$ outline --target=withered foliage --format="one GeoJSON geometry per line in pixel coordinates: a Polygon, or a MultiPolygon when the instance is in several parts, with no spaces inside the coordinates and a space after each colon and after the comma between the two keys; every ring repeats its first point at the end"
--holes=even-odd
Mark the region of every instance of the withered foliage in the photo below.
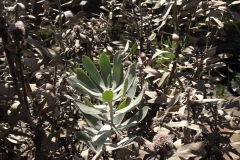
{"type": "MultiPolygon", "coordinates": [[[[176,160],[185,159],[239,159],[240,145],[239,109],[240,103],[239,97],[234,97],[226,90],[220,91],[215,86],[228,77],[227,72],[221,72],[220,68],[226,68],[229,64],[225,60],[232,57],[232,53],[216,53],[218,48],[218,41],[226,41],[226,26],[230,25],[234,26],[234,32],[240,35],[239,25],[240,14],[231,8],[240,4],[240,1],[206,0],[110,0],[102,1],[101,14],[89,13],[84,9],[85,5],[91,5],[91,1],[86,3],[75,0],[47,0],[33,1],[25,0],[7,1],[0,0],[0,159],[4,160],[43,159],[72,159],[76,160],[101,159],[145,160],[162,159],[176,160]],[[89,122],[84,117],[75,104],[74,100],[83,101],[83,95],[72,88],[67,81],[75,68],[83,68],[82,57],[87,55],[95,64],[97,69],[101,68],[98,64],[99,57],[102,53],[106,53],[111,63],[115,54],[119,53],[123,62],[123,73],[132,63],[136,63],[136,73],[138,81],[135,98],[144,88],[144,97],[138,107],[125,115],[122,120],[127,120],[144,107],[148,107],[147,116],[139,123],[125,130],[115,131],[102,146],[89,146],[92,137],[88,137],[84,134],[78,135],[79,131],[85,132],[87,127],[90,132],[89,122]],[[73,4],[79,7],[79,11],[75,13],[70,9],[73,4]]],[[[99,100],[88,97],[92,104],[101,105],[99,100]]],[[[97,123],[104,123],[100,114],[97,123]]],[[[232,84],[228,89],[233,91],[232,84]]],[[[238,88],[233,92],[238,92],[238,88]]]]}

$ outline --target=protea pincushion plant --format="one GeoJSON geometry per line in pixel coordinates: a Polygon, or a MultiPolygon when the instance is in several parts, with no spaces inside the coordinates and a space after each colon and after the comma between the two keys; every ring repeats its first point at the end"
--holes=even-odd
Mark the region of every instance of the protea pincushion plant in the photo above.
{"type": "Polygon", "coordinates": [[[106,54],[101,54],[99,58],[99,72],[98,69],[89,57],[85,56],[83,57],[82,62],[84,70],[80,68],[73,69],[74,74],[67,79],[72,88],[84,96],[82,101],[76,99],[75,102],[76,106],[78,106],[80,111],[85,118],[89,126],[90,127],[84,126],[84,130],[77,132],[76,135],[78,139],[83,140],[90,146],[93,151],[97,151],[92,145],[100,146],[105,145],[109,138],[115,131],[124,130],[135,125],[141,121],[146,115],[148,110],[148,106],[142,107],[139,106],[144,94],[144,89],[137,92],[138,79],[136,75],[136,66],[134,63],[129,66],[126,72],[124,70],[120,54],[116,53],[111,64],[110,60],[106,54]],[[126,113],[130,112],[135,109],[133,116],[123,122],[126,113]],[[94,99],[98,101],[98,104],[94,104],[94,99]],[[88,98],[92,97],[92,101],[88,98]],[[139,107],[139,109],[135,108],[139,107]]]}
{"type": "Polygon", "coordinates": [[[165,153],[169,153],[173,148],[174,146],[173,141],[171,137],[168,133],[169,132],[163,131],[159,131],[154,137],[152,141],[153,142],[153,146],[156,153],[157,152],[161,154],[165,153]]]}

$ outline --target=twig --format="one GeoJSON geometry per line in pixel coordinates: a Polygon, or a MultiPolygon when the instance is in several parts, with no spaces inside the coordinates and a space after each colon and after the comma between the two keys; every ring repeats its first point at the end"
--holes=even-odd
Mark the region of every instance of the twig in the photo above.
{"type": "MultiPolygon", "coordinates": [[[[22,107],[23,113],[25,113],[26,118],[32,130],[33,129],[36,127],[36,126],[32,119],[31,118],[30,113],[26,106],[25,102],[22,96],[18,82],[17,76],[15,70],[16,72],[16,69],[13,62],[12,57],[12,53],[7,49],[8,41],[8,35],[7,31],[6,24],[3,24],[6,26],[3,28],[1,28],[1,33],[3,46],[5,53],[6,59],[7,59],[10,71],[15,87],[18,97],[19,100],[22,107]]],[[[7,23],[6,19],[2,17],[1,21],[7,23]]]]}
{"type": "Polygon", "coordinates": [[[8,100],[6,101],[11,100],[18,100],[18,98],[10,97],[8,97],[0,96],[0,100],[8,100]]]}
{"type": "MultiPolygon", "coordinates": [[[[173,65],[172,70],[171,68],[170,76],[168,80],[167,86],[170,86],[172,80],[172,76],[174,73],[176,69],[177,64],[177,60],[179,57],[180,52],[181,54],[181,48],[179,42],[179,41],[176,42],[175,55],[173,65]]],[[[177,10],[177,0],[175,0],[174,4],[173,8],[174,6],[174,13],[173,17],[174,15],[175,24],[174,29],[175,27],[175,31],[178,31],[178,20],[177,13],[178,15],[177,10]]]]}
{"type": "Polygon", "coordinates": [[[25,83],[26,85],[25,79],[24,81],[23,69],[22,69],[23,67],[21,59],[21,55],[20,50],[21,50],[19,44],[20,46],[19,41],[15,41],[16,47],[17,45],[16,49],[17,59],[18,59],[17,61],[19,68],[20,73],[20,77],[23,93],[23,97],[27,108],[29,111],[29,106],[27,98],[27,93],[25,83]]]}
{"type": "Polygon", "coordinates": [[[173,128],[163,124],[163,127],[168,129],[169,130],[173,132],[179,137],[181,138],[188,143],[190,143],[190,140],[189,140],[181,135],[178,131],[173,129],[173,128]]]}

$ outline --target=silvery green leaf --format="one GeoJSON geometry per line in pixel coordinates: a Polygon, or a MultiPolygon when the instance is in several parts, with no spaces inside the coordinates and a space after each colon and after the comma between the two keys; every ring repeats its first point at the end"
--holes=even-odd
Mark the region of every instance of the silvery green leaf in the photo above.
{"type": "Polygon", "coordinates": [[[123,66],[121,60],[121,55],[118,53],[116,53],[113,60],[113,81],[112,90],[114,90],[116,88],[122,83],[123,79],[123,66]]]}
{"type": "Polygon", "coordinates": [[[129,48],[129,44],[130,40],[129,41],[128,39],[125,47],[122,53],[122,55],[126,53],[127,52],[129,48]]]}
{"type": "Polygon", "coordinates": [[[135,78],[133,82],[131,87],[129,89],[126,96],[132,99],[133,99],[136,92],[138,81],[139,81],[138,78],[135,78]]]}
{"type": "Polygon", "coordinates": [[[83,112],[82,113],[82,114],[85,118],[89,126],[91,126],[91,127],[99,130],[102,126],[102,124],[100,120],[104,121],[106,120],[98,115],[94,114],[87,114],[83,112]]]}
{"type": "Polygon", "coordinates": [[[113,118],[113,121],[114,125],[120,125],[121,124],[123,119],[124,119],[126,113],[121,113],[123,114],[119,114],[113,118]]]}
{"type": "Polygon", "coordinates": [[[132,83],[135,78],[136,69],[136,65],[135,64],[131,64],[128,68],[127,73],[126,71],[125,77],[123,81],[125,82],[121,84],[115,89],[113,89],[113,92],[117,92],[122,89],[127,78],[128,82],[128,89],[130,87],[132,83]]]}
{"type": "Polygon", "coordinates": [[[111,144],[107,146],[106,145],[106,150],[109,151],[115,150],[121,148],[126,147],[134,143],[134,139],[137,137],[135,136],[130,138],[128,137],[126,137],[116,144],[111,144]]]}
{"type": "Polygon", "coordinates": [[[81,111],[87,114],[102,114],[102,112],[94,108],[90,107],[85,104],[81,102],[76,100],[77,101],[74,101],[77,106],[78,106],[81,111]]]}
{"type": "Polygon", "coordinates": [[[86,141],[90,141],[91,139],[91,138],[88,134],[83,131],[77,131],[75,134],[76,138],[80,140],[86,141]]]}
{"type": "Polygon", "coordinates": [[[98,129],[98,130],[91,127],[83,126],[84,128],[91,137],[93,137],[93,136],[97,135],[98,131],[99,130],[103,127],[101,126],[102,127],[98,129]]]}
{"type": "Polygon", "coordinates": [[[126,113],[134,109],[141,101],[143,97],[144,91],[143,89],[140,94],[139,94],[137,98],[128,105],[123,108],[116,111],[114,115],[115,116],[122,113],[126,113]]]}
{"type": "Polygon", "coordinates": [[[77,75],[77,79],[81,82],[80,83],[86,87],[88,87],[96,92],[100,93],[102,92],[102,88],[98,85],[100,84],[95,84],[93,81],[82,69],[78,68],[76,69],[74,69],[74,71],[77,75]]]}
{"type": "Polygon", "coordinates": [[[100,97],[101,97],[101,93],[99,92],[95,92],[92,87],[91,89],[89,86],[87,87],[81,83],[80,83],[78,79],[71,77],[69,79],[68,77],[68,82],[74,89],[80,93],[86,94],[91,96],[93,97],[97,97],[95,98],[100,97]]]}
{"type": "Polygon", "coordinates": [[[86,98],[84,97],[82,98],[86,105],[90,107],[95,108],[91,101],[90,101],[86,98]]]}
{"type": "Polygon", "coordinates": [[[77,155],[73,155],[72,158],[72,160],[81,160],[77,155]]]}
{"type": "Polygon", "coordinates": [[[146,106],[144,107],[139,111],[132,117],[124,122],[120,125],[116,127],[118,129],[116,130],[121,130],[129,128],[136,125],[137,124],[146,116],[148,111],[148,107],[146,106]]]}
{"type": "Polygon", "coordinates": [[[76,138],[83,141],[87,144],[90,149],[96,153],[97,152],[93,145],[92,144],[90,140],[91,140],[91,138],[88,134],[83,131],[79,131],[75,133],[76,138]]]}
{"type": "Polygon", "coordinates": [[[105,90],[105,85],[100,74],[99,73],[96,67],[89,57],[85,56],[84,56],[82,60],[83,65],[91,79],[92,81],[93,79],[94,84],[97,85],[99,84],[102,89],[105,90]]]}
{"type": "Polygon", "coordinates": [[[105,124],[100,130],[97,135],[92,138],[92,140],[93,144],[99,146],[103,145],[106,141],[106,140],[109,136],[111,132],[111,126],[109,124],[105,124]]]}
{"type": "Polygon", "coordinates": [[[101,75],[103,80],[106,87],[107,88],[111,87],[110,86],[110,83],[108,81],[108,76],[111,80],[111,65],[109,59],[106,54],[101,54],[99,58],[99,64],[101,72],[101,75]]]}

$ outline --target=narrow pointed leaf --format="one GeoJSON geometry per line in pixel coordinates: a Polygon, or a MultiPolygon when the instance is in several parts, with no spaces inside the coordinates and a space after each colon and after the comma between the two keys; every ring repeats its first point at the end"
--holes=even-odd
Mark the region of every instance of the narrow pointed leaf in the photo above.
{"type": "Polygon", "coordinates": [[[103,145],[106,141],[106,140],[109,136],[111,132],[111,126],[109,124],[105,124],[100,130],[97,135],[92,138],[93,145],[94,144],[98,146],[99,146],[103,145]]]}
{"type": "Polygon", "coordinates": [[[138,81],[139,81],[138,78],[135,78],[132,84],[127,93],[127,97],[130,97],[132,100],[134,97],[136,92],[138,81]]]}
{"type": "Polygon", "coordinates": [[[103,124],[100,128],[100,129],[97,130],[91,127],[84,126],[84,128],[91,137],[95,136],[96,134],[97,136],[98,131],[102,128],[103,124]]]}
{"type": "MultiPolygon", "coordinates": [[[[136,83],[135,79],[137,79],[135,75],[136,71],[135,66],[135,64],[132,64],[128,69],[128,70],[125,76],[124,83],[118,87],[118,88],[113,91],[115,94],[120,88],[121,90],[114,98],[114,100],[116,100],[123,96],[126,93],[124,92],[129,92],[128,91],[131,87],[134,81],[136,83]],[[127,83],[128,82],[126,91],[125,91],[125,87],[124,86],[126,82],[127,79],[127,83]]],[[[132,96],[129,97],[131,97],[135,95],[134,92],[132,96]]]]}
{"type": "Polygon", "coordinates": [[[125,107],[127,102],[127,99],[126,99],[120,103],[117,108],[117,110],[119,110],[125,107]]]}
{"type": "Polygon", "coordinates": [[[124,122],[119,126],[116,128],[120,130],[129,128],[130,127],[134,126],[140,122],[140,121],[144,119],[147,114],[148,110],[148,107],[146,106],[144,107],[133,116],[129,119],[124,122]]]}
{"type": "Polygon", "coordinates": [[[117,110],[115,114],[115,116],[121,113],[126,113],[134,109],[141,101],[143,97],[144,91],[143,89],[136,99],[127,106],[122,109],[117,110]]]}
{"type": "Polygon", "coordinates": [[[101,54],[99,59],[99,63],[101,72],[102,78],[106,87],[110,87],[108,81],[108,76],[110,79],[111,73],[111,67],[110,62],[106,54],[101,54]]]}
{"type": "Polygon", "coordinates": [[[83,70],[78,68],[79,69],[75,69],[74,72],[76,73],[77,77],[78,81],[79,79],[79,83],[80,83],[86,87],[87,88],[98,93],[101,93],[99,89],[100,87],[94,84],[92,80],[87,75],[83,70]]]}
{"type": "Polygon", "coordinates": [[[123,66],[121,61],[121,57],[120,54],[116,53],[118,54],[115,54],[113,62],[113,84],[112,89],[115,89],[116,88],[122,83],[123,79],[123,66]]]}
{"type": "Polygon", "coordinates": [[[90,102],[87,98],[83,97],[83,100],[87,106],[94,108],[95,108],[91,101],[90,102]]]}
{"type": "Polygon", "coordinates": [[[79,131],[75,133],[76,138],[83,141],[88,145],[90,149],[96,153],[97,152],[96,149],[95,149],[90,141],[91,140],[90,136],[86,133],[82,131],[79,131]]]}
{"type": "Polygon", "coordinates": [[[99,84],[102,89],[105,89],[105,86],[101,76],[100,75],[96,67],[89,57],[85,56],[84,55],[82,62],[84,66],[84,67],[91,78],[95,83],[95,84],[99,84]]]}
{"type": "Polygon", "coordinates": [[[122,96],[124,96],[127,90],[128,86],[128,80],[127,78],[124,82],[123,91],[122,96]]]}
{"type": "Polygon", "coordinates": [[[106,150],[109,151],[116,150],[117,149],[126,147],[134,143],[134,141],[136,137],[137,136],[134,136],[130,138],[128,137],[126,137],[116,144],[111,144],[107,146],[106,145],[106,150]]]}
{"type": "Polygon", "coordinates": [[[92,97],[96,97],[97,98],[101,96],[101,93],[97,92],[96,92],[92,90],[93,88],[86,87],[86,85],[81,83],[79,80],[73,77],[69,77],[71,78],[68,78],[68,82],[74,89],[80,93],[86,94],[92,96],[92,97]]]}
{"type": "Polygon", "coordinates": [[[88,134],[83,131],[77,131],[75,134],[76,138],[80,140],[86,141],[90,141],[91,139],[91,138],[88,134]]]}
{"type": "Polygon", "coordinates": [[[83,112],[81,112],[84,117],[85,118],[87,122],[90,127],[96,129],[97,130],[101,129],[102,125],[101,121],[100,123],[100,116],[97,115],[87,114],[83,112]],[[95,117],[96,115],[97,117],[95,117]],[[98,116],[99,118],[97,118],[98,116]]]}
{"type": "Polygon", "coordinates": [[[75,101],[75,103],[79,108],[81,111],[87,114],[102,114],[102,112],[94,108],[90,107],[83,103],[79,101],[75,101]]]}
{"type": "Polygon", "coordinates": [[[123,114],[119,114],[113,118],[113,123],[116,125],[120,125],[122,122],[125,116],[125,113],[121,113],[123,114]]]}

